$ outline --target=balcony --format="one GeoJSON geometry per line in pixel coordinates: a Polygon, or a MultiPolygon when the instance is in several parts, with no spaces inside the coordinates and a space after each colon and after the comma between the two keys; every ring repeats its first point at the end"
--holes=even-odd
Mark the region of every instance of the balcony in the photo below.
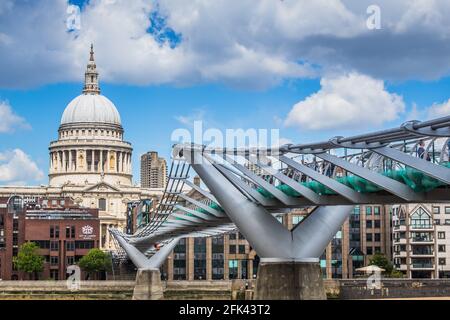
{"type": "Polygon", "coordinates": [[[434,269],[434,264],[430,263],[413,263],[412,265],[411,263],[411,268],[415,270],[421,269],[422,270],[427,270],[434,269]]]}
{"type": "Polygon", "coordinates": [[[434,242],[434,238],[426,237],[413,237],[415,238],[411,238],[410,241],[411,244],[433,244],[434,242]]]}
{"type": "Polygon", "coordinates": [[[393,255],[395,256],[393,257],[405,257],[407,256],[407,252],[405,251],[394,251],[393,255]]]}
{"type": "Polygon", "coordinates": [[[411,224],[410,229],[413,230],[420,230],[431,231],[433,228],[434,227],[430,224],[411,224]]]}
{"type": "Polygon", "coordinates": [[[432,257],[434,256],[434,252],[432,250],[430,251],[411,251],[411,256],[418,257],[432,257]]]}

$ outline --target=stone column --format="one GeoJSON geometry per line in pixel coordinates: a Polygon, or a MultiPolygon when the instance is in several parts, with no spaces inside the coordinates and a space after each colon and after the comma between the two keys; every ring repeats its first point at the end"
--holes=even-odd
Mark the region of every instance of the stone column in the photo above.
{"type": "Polygon", "coordinates": [[[187,255],[187,265],[188,269],[187,276],[187,280],[192,281],[194,280],[194,238],[190,238],[192,237],[186,239],[186,243],[188,244],[187,255]]]}
{"type": "Polygon", "coordinates": [[[60,159],[60,155],[59,151],[56,151],[56,163],[57,163],[56,167],[56,171],[59,172],[60,172],[61,168],[60,163],[61,162],[60,159]]]}
{"type": "Polygon", "coordinates": [[[50,173],[53,173],[53,154],[51,151],[49,154],[49,169],[50,173]]]}
{"type": "Polygon", "coordinates": [[[100,159],[99,168],[99,172],[104,172],[104,165],[103,154],[103,150],[100,150],[100,159]]]}
{"type": "Polygon", "coordinates": [[[131,170],[131,157],[130,153],[125,154],[127,155],[127,174],[130,174],[131,170]]]}
{"type": "Polygon", "coordinates": [[[62,167],[62,172],[66,172],[66,152],[64,151],[62,151],[62,164],[61,169],[62,167]]]}
{"type": "Polygon", "coordinates": [[[89,171],[88,170],[87,154],[88,150],[86,148],[84,151],[84,164],[85,172],[89,171]]]}
{"type": "Polygon", "coordinates": [[[67,151],[69,152],[69,160],[68,171],[71,172],[73,171],[73,163],[72,154],[72,150],[67,151]]]}
{"type": "Polygon", "coordinates": [[[91,151],[91,172],[95,172],[95,151],[93,148],[91,151]]]}
{"type": "Polygon", "coordinates": [[[106,172],[111,172],[110,165],[109,166],[110,157],[111,153],[110,155],[110,150],[108,150],[107,153],[106,169],[106,172]]]}
{"type": "Polygon", "coordinates": [[[106,249],[110,249],[110,234],[108,230],[108,229],[112,227],[111,223],[110,225],[109,223],[106,227],[106,240],[105,247],[106,249]]]}
{"type": "Polygon", "coordinates": [[[229,235],[224,235],[224,280],[229,280],[229,252],[228,254],[229,248],[229,243],[230,245],[229,239],[229,235]]]}

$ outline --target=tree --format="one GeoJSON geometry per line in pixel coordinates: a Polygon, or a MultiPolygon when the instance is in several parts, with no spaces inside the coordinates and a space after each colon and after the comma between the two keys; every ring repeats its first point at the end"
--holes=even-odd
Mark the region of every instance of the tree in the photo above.
{"type": "Polygon", "coordinates": [[[379,253],[375,253],[377,254],[373,255],[369,262],[370,265],[375,265],[381,268],[385,269],[385,271],[384,273],[388,275],[392,273],[394,270],[394,268],[391,262],[387,259],[385,255],[379,253]]]}
{"type": "Polygon", "coordinates": [[[29,275],[34,274],[36,280],[38,280],[38,273],[43,271],[44,265],[44,257],[38,254],[37,251],[40,248],[35,243],[31,242],[27,242],[22,245],[19,249],[18,256],[13,258],[13,262],[17,270],[28,273],[29,275]]]}
{"type": "Polygon", "coordinates": [[[97,274],[100,272],[110,270],[112,266],[110,256],[104,252],[97,248],[90,250],[87,255],[86,255],[80,259],[79,264],[80,268],[89,273],[97,274]]]}

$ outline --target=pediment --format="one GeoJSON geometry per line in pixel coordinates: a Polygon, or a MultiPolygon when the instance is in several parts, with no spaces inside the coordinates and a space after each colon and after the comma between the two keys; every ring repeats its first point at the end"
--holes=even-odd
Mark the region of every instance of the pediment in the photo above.
{"type": "Polygon", "coordinates": [[[101,182],[87,187],[82,191],[89,192],[98,192],[96,191],[103,192],[112,192],[110,191],[117,192],[121,192],[121,190],[117,187],[105,182],[101,182]]]}

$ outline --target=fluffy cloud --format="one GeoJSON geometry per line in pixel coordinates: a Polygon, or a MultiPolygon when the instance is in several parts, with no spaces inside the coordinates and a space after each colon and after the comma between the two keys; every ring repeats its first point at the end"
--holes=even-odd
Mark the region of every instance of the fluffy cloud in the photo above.
{"type": "Polygon", "coordinates": [[[296,104],[290,112],[284,123],[288,126],[297,126],[303,129],[317,130],[324,129],[329,129],[366,127],[375,127],[380,126],[385,123],[397,119],[399,115],[405,111],[405,105],[402,98],[395,94],[390,93],[385,89],[383,81],[377,80],[367,76],[356,73],[351,73],[344,76],[332,77],[326,77],[321,80],[321,89],[304,100],[296,104]]]}
{"type": "Polygon", "coordinates": [[[0,133],[6,133],[13,132],[16,128],[29,129],[30,125],[25,121],[25,119],[19,116],[14,113],[11,107],[8,103],[4,101],[0,101],[0,133]]]}
{"type": "Polygon", "coordinates": [[[401,0],[395,1],[379,0],[382,16],[382,30],[370,30],[366,28],[366,10],[373,0],[264,0],[216,1],[198,0],[134,0],[92,0],[84,6],[81,15],[81,29],[73,32],[66,31],[67,0],[17,1],[3,0],[0,5],[0,87],[24,87],[64,81],[81,81],[89,44],[94,41],[102,79],[111,82],[143,85],[168,83],[179,85],[207,82],[219,82],[241,87],[267,88],[289,78],[313,77],[335,70],[357,70],[362,73],[387,79],[438,78],[450,72],[450,19],[450,1],[401,0]],[[148,32],[153,28],[150,17],[156,9],[163,18],[168,27],[182,38],[175,47],[148,32]]]}
{"type": "Polygon", "coordinates": [[[450,114],[450,98],[449,100],[443,103],[436,103],[431,106],[427,109],[427,118],[436,118],[440,117],[449,116],[450,114]]]}
{"type": "Polygon", "coordinates": [[[0,182],[8,184],[25,184],[26,182],[39,181],[44,178],[44,174],[26,153],[19,149],[16,149],[12,151],[0,152],[0,182]]]}

